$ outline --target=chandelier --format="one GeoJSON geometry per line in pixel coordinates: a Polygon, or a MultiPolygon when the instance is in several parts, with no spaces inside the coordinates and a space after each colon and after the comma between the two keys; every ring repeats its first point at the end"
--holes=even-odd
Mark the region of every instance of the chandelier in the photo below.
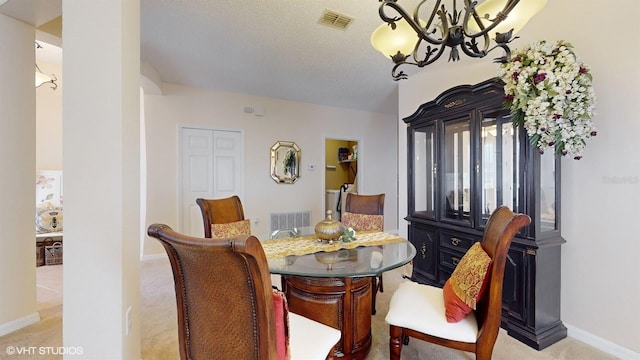
{"type": "Polygon", "coordinates": [[[497,47],[504,50],[504,56],[495,59],[496,62],[507,62],[510,57],[509,43],[518,37],[512,36],[517,32],[545,5],[547,0],[486,0],[478,5],[478,1],[462,0],[462,8],[458,8],[458,0],[451,0],[452,6],[449,11],[440,0],[435,0],[426,22],[420,18],[422,7],[430,0],[421,0],[414,10],[412,16],[394,0],[380,0],[379,14],[384,23],[375,30],[371,37],[371,44],[386,57],[390,57],[395,64],[392,70],[393,80],[407,79],[407,75],[398,69],[401,65],[410,64],[421,68],[434,62],[440,58],[445,49],[449,48],[449,61],[458,61],[460,57],[459,49],[468,56],[474,58],[482,58],[497,47]],[[394,9],[392,15],[387,14],[388,8],[394,9]],[[491,40],[496,43],[491,48],[491,40]]]}
{"type": "MultiPolygon", "coordinates": [[[[49,75],[42,72],[36,62],[35,67],[35,87],[37,88],[45,84],[50,84],[51,89],[55,90],[58,86],[56,82],[58,80],[54,74],[49,75]]],[[[36,41],[36,50],[43,47],[36,41]]]]}

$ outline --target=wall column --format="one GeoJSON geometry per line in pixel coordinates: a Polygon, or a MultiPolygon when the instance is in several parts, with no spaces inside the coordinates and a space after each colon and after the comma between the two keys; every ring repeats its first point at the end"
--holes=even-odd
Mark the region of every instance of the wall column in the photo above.
{"type": "MultiPolygon", "coordinates": [[[[63,342],[65,347],[82,347],[82,354],[77,358],[106,359],[140,359],[140,248],[139,243],[140,195],[140,111],[139,86],[140,60],[140,5],[138,0],[99,0],[89,1],[63,0],[63,33],[65,90],[63,96],[63,147],[65,214],[65,240],[63,342]]],[[[68,354],[65,358],[76,357],[68,354]]]]}
{"type": "Polygon", "coordinates": [[[0,226],[2,230],[0,239],[0,336],[39,321],[39,317],[36,311],[35,262],[35,229],[34,225],[35,207],[35,98],[34,75],[35,52],[34,51],[35,31],[32,26],[0,14],[0,108],[3,112],[0,116],[0,188],[3,192],[2,198],[4,206],[0,207],[0,226]]]}

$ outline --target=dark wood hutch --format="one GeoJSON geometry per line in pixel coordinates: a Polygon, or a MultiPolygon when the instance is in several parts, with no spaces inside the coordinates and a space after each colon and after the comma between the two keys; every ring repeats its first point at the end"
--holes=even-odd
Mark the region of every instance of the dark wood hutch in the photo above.
{"type": "Polygon", "coordinates": [[[561,260],[561,244],[565,242],[560,233],[560,158],[551,151],[540,154],[531,144],[523,127],[513,127],[508,110],[503,108],[503,83],[497,79],[491,79],[478,84],[457,86],[446,91],[435,99],[420,106],[415,113],[403,120],[407,125],[408,177],[408,235],[418,252],[413,263],[412,281],[442,287],[468,248],[475,242],[481,240],[485,225],[492,211],[500,205],[505,205],[516,211],[531,216],[532,222],[515,236],[509,251],[504,279],[502,325],[509,335],[534,348],[540,350],[566,337],[567,331],[560,318],[561,260]]]}

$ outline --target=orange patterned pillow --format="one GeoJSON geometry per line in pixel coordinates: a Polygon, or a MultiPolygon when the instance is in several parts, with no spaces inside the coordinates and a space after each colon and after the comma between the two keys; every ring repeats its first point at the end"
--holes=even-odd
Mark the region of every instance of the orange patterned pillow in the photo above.
{"type": "Polygon", "coordinates": [[[344,212],[341,219],[342,223],[346,228],[350,227],[357,231],[366,231],[375,230],[382,231],[384,219],[383,215],[373,215],[352,213],[348,212],[344,212]]]}
{"type": "Polygon", "coordinates": [[[481,296],[485,289],[486,281],[486,276],[489,271],[492,260],[484,250],[480,242],[475,242],[460,261],[451,276],[446,282],[443,291],[445,307],[445,312],[448,322],[457,322],[463,319],[471,310],[476,308],[476,301],[481,296]]]}
{"type": "Polygon", "coordinates": [[[240,221],[228,223],[220,224],[212,224],[211,227],[212,238],[229,238],[238,236],[243,235],[251,235],[250,223],[249,219],[245,219],[240,221]]]}

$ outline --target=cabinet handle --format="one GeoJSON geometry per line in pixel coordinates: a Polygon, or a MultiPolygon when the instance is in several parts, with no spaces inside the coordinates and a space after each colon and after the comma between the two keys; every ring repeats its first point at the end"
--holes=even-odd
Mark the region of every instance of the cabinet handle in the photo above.
{"type": "Polygon", "coordinates": [[[422,258],[424,260],[426,260],[426,256],[427,250],[426,245],[423,243],[420,249],[422,258]]]}
{"type": "Polygon", "coordinates": [[[457,258],[453,257],[452,260],[452,264],[455,266],[457,266],[460,260],[460,258],[457,258]]]}
{"type": "Polygon", "coordinates": [[[451,244],[454,246],[458,246],[462,240],[458,238],[452,237],[451,240],[451,244]]]}

